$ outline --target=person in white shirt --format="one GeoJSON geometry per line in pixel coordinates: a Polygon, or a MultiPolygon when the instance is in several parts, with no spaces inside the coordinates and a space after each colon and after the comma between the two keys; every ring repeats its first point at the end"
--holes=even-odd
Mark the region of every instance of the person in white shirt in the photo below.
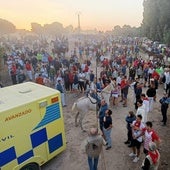
{"type": "Polygon", "coordinates": [[[121,77],[119,72],[118,75],[118,76],[116,80],[117,85],[120,85],[121,83],[122,78],[121,77]]]}
{"type": "Polygon", "coordinates": [[[153,67],[149,67],[148,72],[149,76],[148,85],[150,85],[150,81],[152,74],[154,71],[153,67]]]}
{"type": "Polygon", "coordinates": [[[141,99],[143,102],[144,107],[145,105],[145,119],[146,121],[148,116],[149,110],[149,100],[147,96],[146,98],[146,96],[143,92],[141,95],[141,99]]]}
{"type": "Polygon", "coordinates": [[[104,56],[102,54],[100,57],[101,64],[103,62],[104,58],[104,56]]]}
{"type": "Polygon", "coordinates": [[[84,94],[85,87],[85,83],[86,77],[85,73],[81,70],[79,74],[78,73],[79,82],[79,86],[82,94],[83,92],[84,94]]]}
{"type": "Polygon", "coordinates": [[[118,73],[117,69],[113,68],[112,75],[113,78],[117,78],[118,77],[118,73]]]}
{"type": "Polygon", "coordinates": [[[136,116],[141,115],[142,117],[142,123],[144,123],[144,125],[147,121],[147,118],[145,110],[145,105],[144,105],[142,100],[139,100],[137,103],[138,108],[137,109],[136,116]]]}
{"type": "Polygon", "coordinates": [[[165,81],[164,85],[166,93],[169,94],[168,97],[170,94],[170,69],[166,69],[164,73],[165,77],[165,81]]]}

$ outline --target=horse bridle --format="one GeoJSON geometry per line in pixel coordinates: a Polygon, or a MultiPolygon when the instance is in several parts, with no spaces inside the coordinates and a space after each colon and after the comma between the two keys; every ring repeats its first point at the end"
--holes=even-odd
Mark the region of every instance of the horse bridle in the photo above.
{"type": "Polygon", "coordinates": [[[93,102],[89,96],[86,97],[90,100],[90,102],[93,104],[97,104],[97,99],[96,102],[93,102]]]}

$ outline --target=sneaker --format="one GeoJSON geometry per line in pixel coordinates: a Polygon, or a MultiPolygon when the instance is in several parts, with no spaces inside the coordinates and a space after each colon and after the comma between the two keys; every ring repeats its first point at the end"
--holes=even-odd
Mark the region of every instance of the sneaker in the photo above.
{"type": "Polygon", "coordinates": [[[123,143],[125,144],[130,144],[130,140],[129,142],[128,140],[123,143]]]}
{"type": "Polygon", "coordinates": [[[132,147],[131,142],[128,146],[128,147],[132,147]]]}
{"type": "Polygon", "coordinates": [[[139,157],[135,157],[133,160],[134,164],[135,163],[139,161],[139,157]]]}
{"type": "Polygon", "coordinates": [[[166,126],[166,124],[164,123],[160,126],[166,126]]]}
{"type": "Polygon", "coordinates": [[[135,155],[133,152],[128,155],[131,157],[136,157],[136,153],[135,155]]]}
{"type": "Polygon", "coordinates": [[[107,146],[106,149],[107,150],[111,149],[111,146],[107,146]]]}

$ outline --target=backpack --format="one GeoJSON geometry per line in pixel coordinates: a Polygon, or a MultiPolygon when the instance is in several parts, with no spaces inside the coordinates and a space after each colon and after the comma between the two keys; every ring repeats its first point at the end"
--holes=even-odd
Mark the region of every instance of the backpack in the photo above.
{"type": "Polygon", "coordinates": [[[97,141],[88,141],[88,142],[85,149],[88,156],[92,157],[96,157],[99,156],[100,153],[102,148],[102,140],[98,139],[100,140],[97,139],[97,141]]]}

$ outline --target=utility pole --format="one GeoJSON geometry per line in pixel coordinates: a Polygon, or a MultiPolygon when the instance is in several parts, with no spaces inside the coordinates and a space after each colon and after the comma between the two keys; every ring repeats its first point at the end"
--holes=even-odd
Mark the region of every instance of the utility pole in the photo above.
{"type": "Polygon", "coordinates": [[[78,17],[78,25],[77,29],[78,39],[78,49],[81,50],[79,49],[80,45],[80,28],[81,30],[80,23],[80,16],[81,12],[79,11],[76,13],[78,17]]]}
{"type": "Polygon", "coordinates": [[[80,25],[80,16],[81,12],[79,12],[81,11],[77,12],[78,20],[78,32],[80,33],[81,26],[80,25]]]}

